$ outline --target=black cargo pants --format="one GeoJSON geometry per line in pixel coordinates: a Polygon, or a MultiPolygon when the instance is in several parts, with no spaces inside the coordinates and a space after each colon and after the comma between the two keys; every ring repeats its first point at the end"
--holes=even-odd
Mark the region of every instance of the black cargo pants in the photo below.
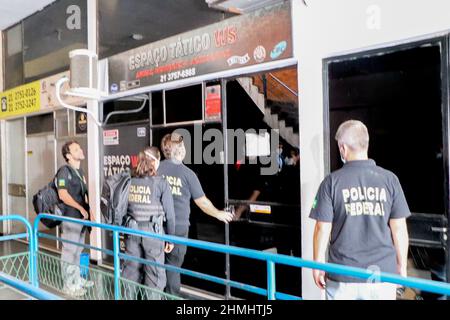
{"type": "MultiPolygon", "coordinates": [[[[140,263],[136,261],[124,260],[122,276],[126,279],[139,283],[141,283],[143,277],[144,279],[144,284],[149,287],[163,291],[166,285],[166,276],[164,268],[140,263]]],[[[152,238],[127,235],[125,243],[126,247],[125,254],[137,257],[163,265],[164,263],[164,241],[152,238]]],[[[134,220],[130,220],[128,227],[132,229],[160,234],[163,233],[162,223],[146,222],[142,223],[138,223],[134,220]]]]}
{"type": "MultiPolygon", "coordinates": [[[[185,255],[188,248],[184,245],[174,244],[174,248],[171,253],[166,254],[165,260],[166,264],[177,267],[181,267],[184,261],[185,255]]],[[[181,280],[180,273],[167,270],[166,269],[167,283],[165,291],[170,294],[177,296],[179,296],[180,292],[181,280]]],[[[188,237],[189,229],[187,228],[186,230],[178,231],[176,232],[176,236],[187,238],[188,237]]]]}

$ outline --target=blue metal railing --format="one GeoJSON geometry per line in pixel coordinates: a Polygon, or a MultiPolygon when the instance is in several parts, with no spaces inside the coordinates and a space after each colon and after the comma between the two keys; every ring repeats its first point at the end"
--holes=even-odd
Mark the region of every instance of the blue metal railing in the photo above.
{"type": "MultiPolygon", "coordinates": [[[[120,259],[127,259],[150,265],[154,265],[191,276],[229,286],[265,296],[270,300],[279,299],[300,299],[300,297],[285,294],[276,291],[275,265],[280,264],[295,267],[322,270],[326,272],[364,279],[375,278],[380,282],[387,282],[431,292],[450,296],[450,284],[416,278],[405,278],[398,275],[381,272],[377,273],[364,269],[326,263],[319,263],[299,258],[224,245],[166,235],[162,235],[111,225],[102,224],[89,221],[44,214],[39,214],[34,223],[34,245],[37,250],[39,236],[55,240],[66,241],[62,239],[38,232],[38,224],[41,219],[49,219],[79,224],[111,231],[113,232],[113,247],[112,254],[114,258],[114,278],[115,298],[120,299],[119,281],[120,277],[120,259]],[[220,278],[172,266],[164,265],[120,253],[119,246],[119,234],[125,234],[152,238],[196,248],[263,261],[267,263],[267,289],[259,288],[254,286],[220,278]]],[[[111,250],[107,250],[82,244],[77,244],[83,247],[101,251],[111,254],[111,250]]]]}
{"type": "Polygon", "coordinates": [[[19,290],[32,297],[37,299],[48,300],[60,300],[60,298],[56,296],[38,288],[37,261],[37,252],[34,240],[35,239],[33,230],[31,224],[24,217],[17,215],[10,215],[6,216],[0,216],[0,222],[11,221],[17,221],[23,223],[28,233],[24,233],[13,235],[4,236],[0,237],[0,242],[28,238],[29,242],[29,278],[30,284],[14,278],[3,273],[0,273],[0,282],[2,282],[9,286],[19,290]]]}
{"type": "Polygon", "coordinates": [[[36,266],[37,264],[35,247],[34,242],[34,233],[31,224],[24,217],[17,215],[10,215],[6,216],[0,216],[0,222],[9,221],[17,221],[23,223],[28,233],[25,233],[0,237],[0,242],[3,241],[29,238],[29,261],[30,259],[29,268],[29,278],[32,285],[36,287],[38,286],[37,272],[36,266]]]}

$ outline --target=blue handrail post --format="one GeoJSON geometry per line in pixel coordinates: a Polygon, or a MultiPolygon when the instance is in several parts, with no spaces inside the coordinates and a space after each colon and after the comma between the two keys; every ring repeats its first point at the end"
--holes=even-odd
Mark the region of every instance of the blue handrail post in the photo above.
{"type": "Polygon", "coordinates": [[[29,231],[29,246],[30,256],[29,261],[30,265],[29,270],[30,268],[30,281],[33,286],[38,288],[39,286],[38,276],[37,255],[38,250],[37,249],[37,231],[30,226],[29,231]]]}
{"type": "Polygon", "coordinates": [[[119,241],[119,235],[118,231],[113,231],[113,242],[114,262],[114,288],[115,300],[120,300],[120,288],[119,284],[120,272],[120,261],[119,254],[120,250],[119,241]]]}
{"type": "Polygon", "coordinates": [[[275,264],[273,261],[269,260],[267,262],[267,296],[268,300],[275,300],[276,290],[275,271],[275,264]]]}
{"type": "Polygon", "coordinates": [[[37,258],[38,260],[39,244],[39,234],[38,236],[39,230],[38,224],[39,222],[39,214],[37,219],[36,217],[34,224],[30,229],[30,241],[29,245],[30,249],[30,268],[32,268],[34,273],[34,277],[30,279],[31,284],[36,287],[39,287],[38,267],[38,263],[37,258]]]}
{"type": "MultiPolygon", "coordinates": [[[[35,286],[38,287],[37,271],[35,256],[36,256],[35,251],[36,253],[34,242],[34,236],[33,229],[31,225],[28,220],[26,220],[23,216],[11,214],[11,215],[0,216],[0,222],[7,221],[18,221],[24,224],[27,232],[26,236],[29,240],[29,266],[28,270],[30,283],[35,286]]],[[[14,237],[18,239],[23,237],[14,237]]],[[[2,237],[3,239],[6,237],[2,237]]]]}

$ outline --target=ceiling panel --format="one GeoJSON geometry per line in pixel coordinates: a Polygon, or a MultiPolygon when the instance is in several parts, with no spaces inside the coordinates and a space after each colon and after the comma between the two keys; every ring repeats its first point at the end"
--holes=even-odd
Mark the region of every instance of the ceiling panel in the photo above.
{"type": "Polygon", "coordinates": [[[0,30],[3,30],[11,26],[25,18],[40,10],[46,6],[54,2],[56,0],[0,0],[0,30]]]}
{"type": "Polygon", "coordinates": [[[277,4],[285,0],[205,0],[210,7],[225,11],[228,11],[238,13],[247,13],[265,7],[277,4]]]}

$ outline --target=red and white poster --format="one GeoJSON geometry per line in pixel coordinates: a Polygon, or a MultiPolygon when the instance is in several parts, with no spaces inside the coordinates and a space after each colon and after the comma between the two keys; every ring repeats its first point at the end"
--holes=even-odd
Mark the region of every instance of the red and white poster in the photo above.
{"type": "Polygon", "coordinates": [[[205,100],[205,120],[207,121],[211,121],[220,120],[221,118],[221,89],[220,85],[213,85],[215,86],[210,86],[206,87],[205,100]]]}
{"type": "Polygon", "coordinates": [[[106,146],[115,145],[119,145],[119,132],[116,128],[115,130],[105,130],[103,133],[103,145],[106,146]]]}

